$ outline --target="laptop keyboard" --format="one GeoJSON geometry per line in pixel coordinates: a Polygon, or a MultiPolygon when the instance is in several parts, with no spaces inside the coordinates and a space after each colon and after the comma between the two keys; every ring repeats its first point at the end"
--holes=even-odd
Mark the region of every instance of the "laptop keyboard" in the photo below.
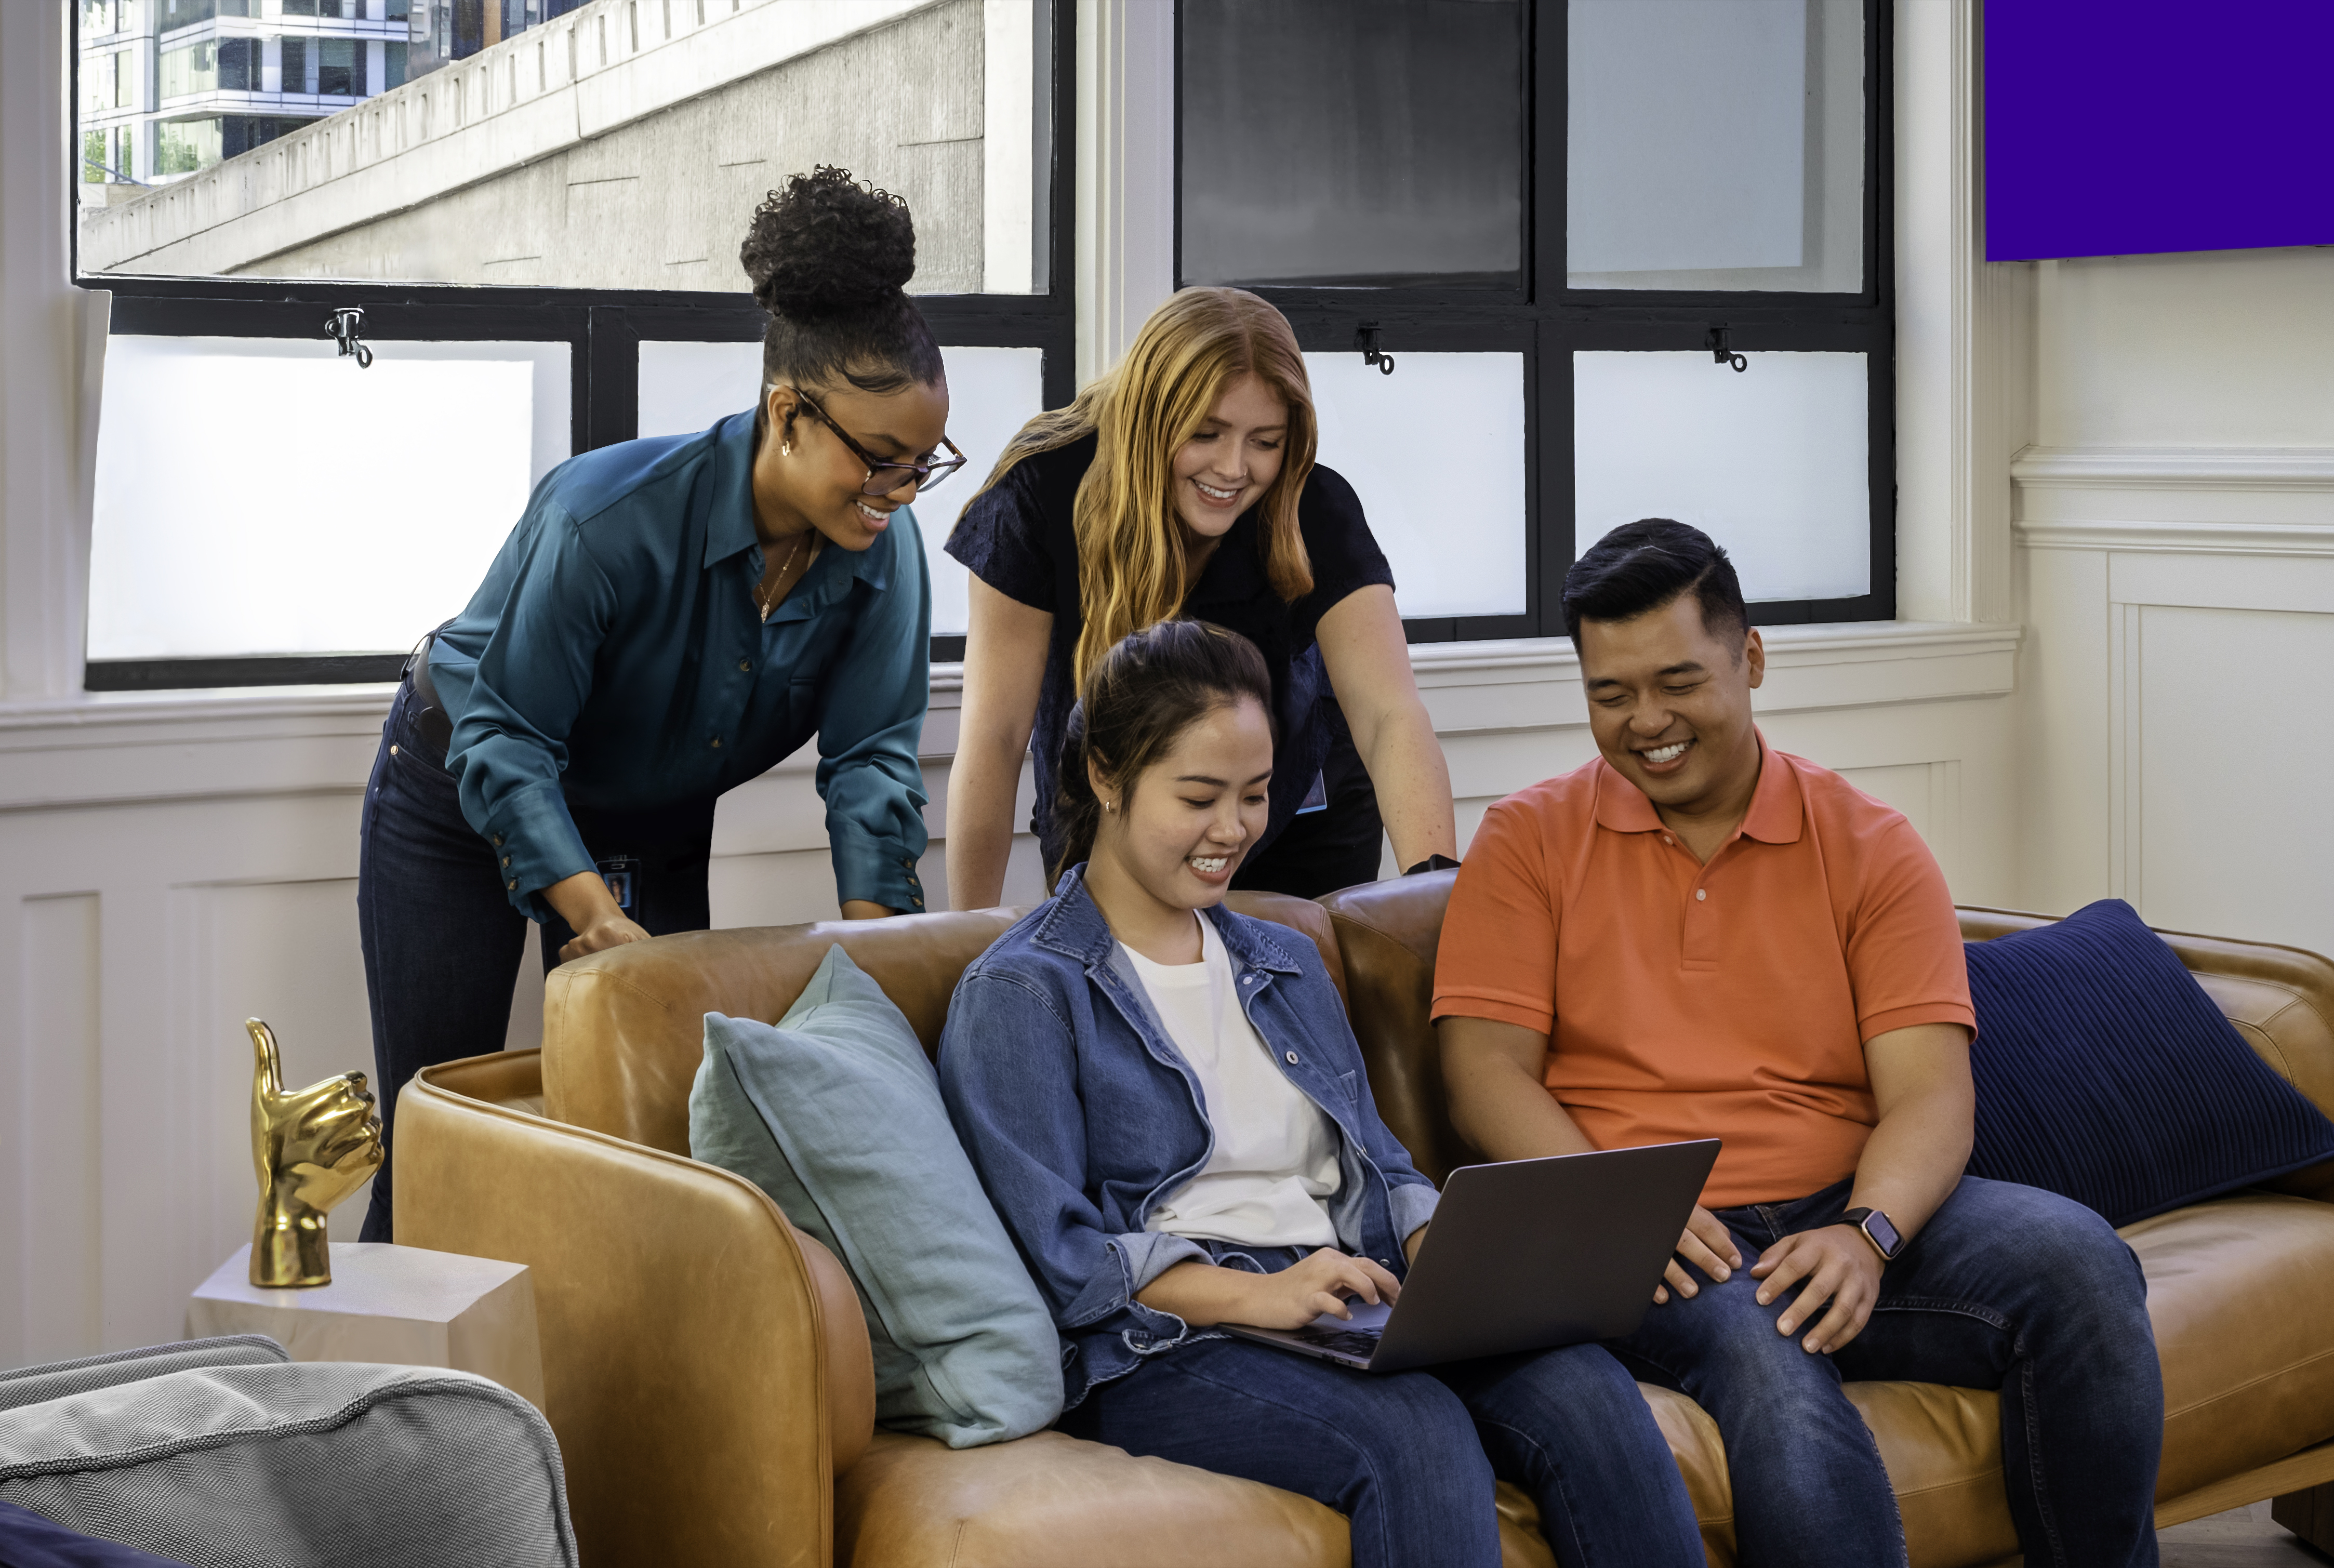
{"type": "Polygon", "coordinates": [[[1292,1332],[1295,1337],[1324,1349],[1365,1360],[1373,1356],[1379,1344],[1379,1335],[1348,1329],[1331,1330],[1307,1324],[1292,1332]]]}

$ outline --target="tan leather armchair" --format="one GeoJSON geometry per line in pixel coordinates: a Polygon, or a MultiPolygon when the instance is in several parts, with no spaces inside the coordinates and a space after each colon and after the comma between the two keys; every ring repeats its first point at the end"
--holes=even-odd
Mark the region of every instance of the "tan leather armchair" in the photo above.
{"type": "MultiPolygon", "coordinates": [[[[397,1174],[400,1242],[528,1264],[535,1276],[548,1414],[565,1454],[574,1527],[587,1563],[873,1568],[1098,1568],[1175,1563],[1337,1568],[1347,1561],[1344,1519],[1307,1498],[1048,1433],[972,1451],[873,1429],[872,1365],[856,1299],[839,1265],[747,1182],[687,1158],[686,1105],[708,1010],[776,1021],[836,941],[897,1001],[931,1049],[958,975],[1011,920],[1008,911],[660,938],[561,967],[549,981],[544,1047],[428,1069],[400,1096],[397,1174]]],[[[2334,1480],[2334,1201],[2251,1193],[2144,1222],[2126,1232],[2148,1266],[2170,1409],[2160,1518],[2168,1523],[2334,1480]]],[[[1354,889],[1320,905],[1266,895],[1234,895],[1233,908],[1306,931],[1345,993],[1384,1116],[1432,1175],[1470,1158],[1449,1130],[1426,1009],[1447,874],[1354,889]]],[[[1992,1394],[1923,1385],[1850,1385],[1880,1437],[1921,1568],[1992,1563],[2016,1550],[2000,1486],[1992,1394]]],[[[2334,1106],[2334,967],[2313,956],[2255,945],[2175,938],[2175,945],[2253,1044],[2323,1106],[2334,1106]]],[[[1646,1390],[1687,1479],[1713,1563],[1732,1563],[1731,1503],[1715,1426],[1684,1398],[1646,1390]]],[[[1527,1498],[1502,1487],[1503,1550],[1509,1565],[1550,1563],[1527,1498]]],[[[1965,911],[1971,936],[1997,935],[2033,918],[1965,911]]]]}

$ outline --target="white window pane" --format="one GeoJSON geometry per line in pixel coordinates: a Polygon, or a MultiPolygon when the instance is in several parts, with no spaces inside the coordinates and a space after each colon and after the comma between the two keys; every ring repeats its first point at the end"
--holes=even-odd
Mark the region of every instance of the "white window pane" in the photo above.
{"type": "MultiPolygon", "coordinates": [[[[951,395],[948,435],[967,456],[967,465],[914,506],[932,578],[931,630],[935,636],[963,635],[968,627],[967,573],[941,547],[965,504],[979,491],[1009,438],[1042,409],[1043,351],[1034,348],[945,347],[941,351],[951,395]]],[[[641,342],[639,417],[641,436],[692,433],[731,413],[752,407],[760,387],[761,344],[651,342],[641,342]]]]}
{"type": "Polygon", "coordinates": [[[1571,0],[1567,9],[1567,267],[1572,288],[1855,292],[1861,288],[1865,49],[1860,0],[1571,0]]]}
{"type": "Polygon", "coordinates": [[[758,396],[763,350],[761,342],[694,342],[642,341],[639,347],[638,434],[644,438],[698,433],[723,418],[755,407],[758,396]]]}
{"type": "Polygon", "coordinates": [[[89,655],[93,659],[401,651],[464,606],[525,506],[535,481],[568,455],[571,412],[568,344],[376,341],[370,369],[338,356],[332,341],[117,336],[109,340],[101,410],[91,570],[89,655]]]}
{"type": "Polygon", "coordinates": [[[1357,492],[1372,530],[1395,573],[1397,603],[1403,616],[1417,619],[1522,613],[1526,606],[1525,549],[1526,520],[1523,360],[1519,353],[1401,352],[1390,377],[1349,351],[1306,355],[1320,426],[1318,460],[1346,478],[1357,492]]]}
{"type": "Polygon", "coordinates": [[[1871,592],[1867,365],[1861,352],[1752,352],[1741,374],[1702,351],[1653,352],[1584,351],[1574,355],[1575,410],[1576,548],[1583,553],[1613,527],[1645,517],[1667,517],[1701,528],[1730,553],[1749,601],[1856,598],[1871,592]]]}
{"type": "MultiPolygon", "coordinates": [[[[743,291],[738,249],[755,205],[789,176],[831,163],[908,198],[918,223],[917,293],[1042,293],[1051,158],[1049,9],[1041,0],[393,0],[387,5],[246,0],[161,0],[134,8],[137,47],[159,63],[116,103],[82,105],[84,131],[124,128],[137,145],[118,175],[100,168],[81,197],[80,263],[87,272],[430,281],[551,286],[743,291]]],[[[125,42],[83,27],[80,70],[92,82],[125,42]]]]}

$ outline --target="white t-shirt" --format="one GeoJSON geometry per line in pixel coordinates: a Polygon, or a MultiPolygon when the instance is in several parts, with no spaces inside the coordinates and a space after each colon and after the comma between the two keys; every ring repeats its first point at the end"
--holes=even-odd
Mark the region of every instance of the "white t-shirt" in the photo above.
{"type": "Polygon", "coordinates": [[[1156,1207],[1146,1219],[1147,1230],[1258,1246],[1334,1246],[1338,1241],[1326,1202],[1340,1188],[1339,1135],[1332,1121],[1285,1076],[1239,1004],[1231,963],[1212,922],[1196,915],[1203,935],[1203,957],[1196,964],[1167,967],[1126,949],[1162,1024],[1199,1079],[1216,1143],[1203,1169],[1156,1207]]]}

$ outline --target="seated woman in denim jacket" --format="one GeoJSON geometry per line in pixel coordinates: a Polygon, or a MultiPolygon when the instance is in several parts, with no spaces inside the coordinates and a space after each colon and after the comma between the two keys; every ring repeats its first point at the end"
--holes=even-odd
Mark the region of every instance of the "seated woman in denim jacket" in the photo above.
{"type": "Polygon", "coordinates": [[[1342,1003],[1311,943],[1285,928],[1217,907],[1266,815],[1274,744],[1268,670],[1251,643],[1211,625],[1172,620],[1127,637],[1095,670],[1066,732],[1058,809],[1068,829],[1056,893],[965,971],[939,1053],[942,1091],[961,1139],[1051,1309],[1064,1341],[1067,1433],[1305,1494],[1348,1515],[1355,1568],[1493,1567],[1500,1560],[1493,1477],[1510,1478],[1534,1494],[1555,1555],[1564,1564],[1701,1564],[1703,1554],[1678,1469],[1631,1377],[1595,1343],[1377,1376],[1224,1335],[1223,1323],[1288,1328],[1397,1295],[1438,1198],[1378,1116],[1342,1003]]]}

